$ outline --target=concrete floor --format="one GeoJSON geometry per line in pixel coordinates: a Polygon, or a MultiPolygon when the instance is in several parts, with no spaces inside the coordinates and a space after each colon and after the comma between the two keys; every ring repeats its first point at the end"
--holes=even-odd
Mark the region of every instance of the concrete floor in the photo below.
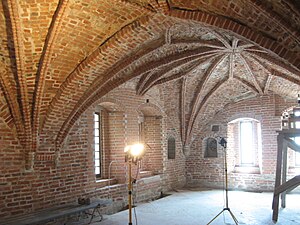
{"type": "MultiPolygon", "coordinates": [[[[205,190],[189,189],[171,193],[172,195],[149,203],[139,204],[136,208],[136,212],[138,221],[138,225],[205,225],[220,212],[224,207],[225,192],[221,190],[205,190]]],[[[272,193],[259,193],[235,191],[229,191],[229,207],[240,224],[249,225],[270,225],[274,224],[272,221],[272,193]]],[[[300,225],[300,194],[292,194],[287,195],[287,207],[280,210],[278,222],[275,225],[300,225]]],[[[128,210],[111,215],[105,215],[103,222],[94,222],[93,225],[124,225],[128,224],[128,210]]],[[[210,224],[212,225],[235,224],[227,210],[210,224]]],[[[132,225],[137,225],[134,220],[132,225]]]]}

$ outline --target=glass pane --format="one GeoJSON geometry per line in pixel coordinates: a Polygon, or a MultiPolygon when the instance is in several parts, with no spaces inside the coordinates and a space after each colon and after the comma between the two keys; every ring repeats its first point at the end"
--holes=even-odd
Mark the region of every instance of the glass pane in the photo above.
{"type": "Polygon", "coordinates": [[[95,174],[100,174],[100,167],[95,167],[95,174]]]}
{"type": "Polygon", "coordinates": [[[296,123],[295,126],[296,129],[299,129],[300,127],[300,122],[298,121],[294,122],[296,123]]]}
{"type": "Polygon", "coordinates": [[[94,123],[94,125],[95,129],[99,129],[99,122],[98,121],[94,123]]]}
{"type": "MultiPolygon", "coordinates": [[[[299,152],[295,152],[295,166],[300,166],[300,153],[299,152]]],[[[297,145],[300,145],[300,136],[296,137],[295,136],[294,140],[297,145]]],[[[298,122],[296,122],[296,128],[298,128],[297,125],[298,122]]]]}
{"type": "Polygon", "coordinates": [[[244,121],[240,123],[240,137],[241,155],[241,164],[253,164],[254,162],[253,140],[253,126],[251,121],[244,121]]]}
{"type": "Polygon", "coordinates": [[[294,138],[296,144],[299,145],[300,145],[300,136],[294,138]]]}
{"type": "Polygon", "coordinates": [[[300,166],[300,153],[299,152],[295,152],[295,166],[300,166]]]}
{"type": "Polygon", "coordinates": [[[100,158],[100,153],[101,152],[97,151],[95,153],[95,160],[99,160],[100,158]]]}
{"type": "Polygon", "coordinates": [[[94,131],[95,133],[93,134],[97,137],[99,137],[99,129],[95,129],[94,131]]]}
{"type": "Polygon", "coordinates": [[[99,144],[99,137],[95,137],[94,140],[95,138],[95,144],[99,144]]]}
{"type": "Polygon", "coordinates": [[[99,148],[99,144],[95,144],[94,148],[95,146],[95,151],[99,151],[100,149],[99,148]]]}
{"type": "Polygon", "coordinates": [[[94,116],[94,121],[99,121],[99,114],[95,113],[94,116]]]}
{"type": "Polygon", "coordinates": [[[99,160],[95,160],[95,166],[98,167],[100,166],[100,161],[99,160]]]}

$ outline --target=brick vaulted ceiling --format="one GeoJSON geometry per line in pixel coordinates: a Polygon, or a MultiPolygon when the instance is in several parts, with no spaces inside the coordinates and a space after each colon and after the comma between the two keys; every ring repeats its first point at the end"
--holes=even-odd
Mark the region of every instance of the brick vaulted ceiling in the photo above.
{"type": "Polygon", "coordinates": [[[69,130],[81,113],[102,96],[119,85],[134,78],[137,94],[142,95],[154,87],[160,87],[164,84],[173,82],[179,90],[179,102],[182,140],[185,145],[189,144],[197,118],[206,119],[229,103],[270,92],[293,99],[300,90],[300,1],[284,0],[190,0],[17,0],[2,0],[0,23],[1,34],[0,39],[0,116],[7,125],[13,129],[27,152],[36,151],[41,138],[47,134],[53,142],[53,146],[59,147],[69,130]]]}

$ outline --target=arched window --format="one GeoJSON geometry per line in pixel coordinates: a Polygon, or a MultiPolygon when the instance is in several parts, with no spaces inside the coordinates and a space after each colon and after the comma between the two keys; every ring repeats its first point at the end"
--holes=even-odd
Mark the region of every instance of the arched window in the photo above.
{"type": "Polygon", "coordinates": [[[255,142],[254,138],[258,138],[253,134],[255,133],[254,127],[255,125],[253,120],[240,120],[239,123],[240,136],[239,140],[240,150],[240,165],[253,166],[255,165],[255,155],[257,154],[255,148],[256,150],[255,142]]]}
{"type": "Polygon", "coordinates": [[[241,118],[231,121],[228,125],[228,149],[233,152],[235,170],[238,172],[260,172],[259,168],[261,163],[261,123],[257,120],[250,118],[241,118]]]}
{"type": "Polygon", "coordinates": [[[102,174],[102,157],[103,153],[102,142],[102,133],[101,116],[101,112],[99,109],[99,112],[95,112],[94,115],[94,156],[95,170],[95,174],[97,178],[101,178],[102,174]]]}

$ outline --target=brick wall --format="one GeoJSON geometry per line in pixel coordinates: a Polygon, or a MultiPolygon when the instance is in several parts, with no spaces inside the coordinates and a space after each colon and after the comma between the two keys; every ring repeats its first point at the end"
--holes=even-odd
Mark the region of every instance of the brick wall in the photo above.
{"type": "Polygon", "coordinates": [[[230,188],[234,188],[250,190],[267,190],[272,191],[274,187],[276,159],[277,151],[277,135],[276,130],[280,130],[280,117],[282,110],[295,104],[293,102],[287,101],[275,95],[267,95],[247,100],[227,106],[225,109],[215,115],[204,127],[202,131],[195,139],[192,145],[190,154],[187,158],[187,183],[190,185],[200,185],[223,188],[224,160],[224,152],[220,146],[218,148],[218,158],[204,158],[204,153],[203,140],[208,137],[222,136],[228,138],[228,146],[227,150],[229,174],[229,184],[230,188]],[[238,126],[228,126],[228,123],[236,119],[246,117],[258,120],[261,124],[262,147],[261,158],[261,173],[253,172],[252,173],[238,172],[234,169],[236,163],[238,146],[235,146],[232,142],[232,134],[237,133],[238,126]],[[219,132],[215,133],[211,131],[211,126],[218,123],[221,127],[219,132]]]}
{"type": "MultiPolygon", "coordinates": [[[[113,206],[107,208],[107,212],[115,212],[123,208],[127,203],[127,166],[124,155],[124,146],[139,140],[139,117],[141,112],[137,110],[148,98],[152,105],[156,105],[158,109],[162,108],[159,96],[137,96],[132,89],[120,89],[116,90],[105,96],[83,113],[69,132],[61,148],[55,151],[55,145],[51,138],[55,134],[49,133],[40,134],[41,144],[35,155],[34,171],[24,172],[24,156],[18,140],[13,131],[0,119],[0,135],[1,147],[4,146],[1,151],[1,161],[3,158],[5,163],[1,163],[0,210],[0,218],[9,217],[13,214],[21,214],[41,209],[54,207],[66,203],[76,202],[78,197],[92,197],[112,198],[114,202],[113,206]],[[103,144],[104,150],[104,178],[116,178],[110,181],[104,180],[96,180],[94,172],[94,112],[99,109],[99,104],[104,110],[103,117],[104,121],[103,128],[105,132],[103,144]],[[118,109],[113,110],[112,105],[118,109]]],[[[185,184],[184,173],[185,160],[180,148],[180,140],[173,128],[180,126],[170,118],[162,110],[159,116],[145,116],[144,125],[144,131],[145,139],[151,148],[146,155],[148,162],[146,169],[152,173],[143,174],[134,187],[136,201],[141,201],[158,198],[162,192],[185,184]],[[167,135],[172,132],[176,139],[176,160],[167,160],[167,135]]],[[[134,175],[138,166],[133,166],[134,175]]]]}
{"type": "Polygon", "coordinates": [[[162,174],[163,170],[163,162],[162,135],[161,118],[159,117],[151,117],[147,116],[149,117],[145,117],[145,123],[144,127],[145,131],[144,136],[145,134],[146,151],[144,163],[145,169],[148,170],[153,171],[154,174],[162,174]]]}
{"type": "MultiPolygon", "coordinates": [[[[140,178],[135,186],[135,196],[137,201],[142,201],[159,197],[161,193],[188,184],[223,188],[224,160],[224,150],[218,145],[218,158],[204,158],[204,141],[209,137],[219,136],[228,137],[228,153],[230,188],[253,190],[273,190],[276,159],[276,130],[280,129],[280,115],[283,110],[295,104],[285,100],[275,95],[267,95],[228,105],[209,120],[204,123],[200,121],[194,132],[195,137],[188,152],[183,151],[180,137],[179,106],[175,103],[179,101],[179,89],[167,87],[175,84],[164,84],[162,88],[168,88],[169,92],[161,92],[157,89],[150,91],[145,96],[137,96],[132,88],[121,87],[106,95],[85,111],[75,123],[68,135],[61,148],[55,151],[55,145],[51,141],[52,134],[41,134],[41,145],[35,155],[35,165],[33,171],[24,172],[24,153],[13,130],[4,121],[0,120],[1,147],[4,146],[1,152],[1,159],[5,159],[1,166],[0,213],[1,217],[9,216],[14,213],[19,214],[72,202],[76,202],[78,197],[97,197],[112,198],[114,202],[113,206],[106,208],[107,212],[114,212],[124,207],[127,203],[127,165],[124,158],[124,146],[139,140],[141,128],[139,117],[143,116],[143,138],[149,146],[142,164],[142,170],[147,172],[138,176],[140,178]],[[235,171],[235,164],[238,158],[234,144],[228,133],[238,133],[238,126],[228,126],[228,123],[242,117],[253,118],[261,123],[262,147],[260,169],[261,173],[243,173],[235,171]],[[94,172],[94,123],[93,116],[100,106],[103,110],[103,120],[104,137],[103,141],[104,155],[104,172],[102,180],[96,180],[94,172]],[[167,140],[169,136],[175,137],[176,145],[176,159],[167,159],[167,140]],[[220,130],[215,133],[211,131],[211,125],[220,125],[220,130]],[[110,177],[115,179],[106,180],[110,177]]],[[[293,160],[292,153],[288,154],[291,163],[293,160]]],[[[133,166],[134,175],[138,166],[133,166]]],[[[289,173],[296,172],[290,168],[289,173]]]]}

